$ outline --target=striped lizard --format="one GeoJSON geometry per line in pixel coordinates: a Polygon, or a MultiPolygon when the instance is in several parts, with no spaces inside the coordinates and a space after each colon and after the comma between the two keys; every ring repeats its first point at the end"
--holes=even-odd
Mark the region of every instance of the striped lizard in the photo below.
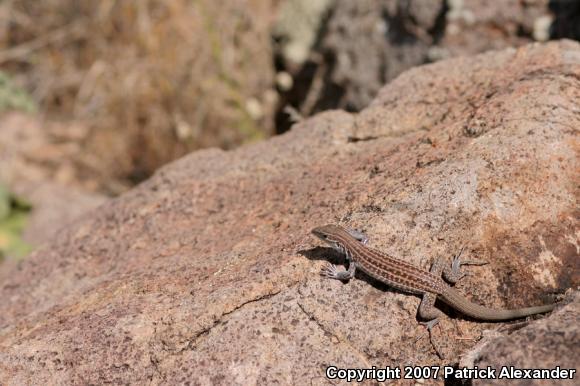
{"type": "MultiPolygon", "coordinates": [[[[556,303],[510,310],[506,309],[491,309],[471,302],[443,280],[442,275],[449,283],[454,284],[466,274],[460,273],[460,266],[468,264],[486,264],[481,262],[460,262],[461,251],[453,260],[451,267],[445,266],[442,259],[437,259],[428,272],[404,261],[366,246],[367,238],[361,233],[347,229],[337,225],[325,225],[312,230],[313,234],[336,250],[345,255],[349,265],[347,271],[338,271],[335,265],[329,264],[322,269],[321,274],[329,278],[340,280],[349,280],[353,278],[357,268],[379,281],[405,292],[422,295],[422,299],[418,311],[419,316],[428,321],[423,323],[427,328],[431,338],[431,330],[438,322],[443,313],[435,308],[434,304],[437,297],[453,308],[474,319],[486,321],[503,321],[520,318],[531,315],[548,312],[554,309],[556,303]]],[[[442,356],[432,340],[431,341],[438,355],[442,356]]]]}

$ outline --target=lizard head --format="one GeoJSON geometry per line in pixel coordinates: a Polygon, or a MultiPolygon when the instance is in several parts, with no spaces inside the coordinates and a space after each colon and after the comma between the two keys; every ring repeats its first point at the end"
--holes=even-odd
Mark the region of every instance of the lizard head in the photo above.
{"type": "Polygon", "coordinates": [[[340,249],[341,241],[340,236],[347,232],[341,226],[330,224],[322,226],[317,227],[312,230],[312,234],[331,246],[335,249],[340,249]]]}

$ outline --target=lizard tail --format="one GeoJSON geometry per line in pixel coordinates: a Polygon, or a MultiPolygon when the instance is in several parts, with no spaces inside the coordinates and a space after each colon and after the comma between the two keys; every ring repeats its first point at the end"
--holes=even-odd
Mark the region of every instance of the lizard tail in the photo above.
{"type": "Polygon", "coordinates": [[[555,303],[544,305],[510,310],[502,309],[492,309],[471,302],[453,288],[449,287],[440,295],[443,301],[452,307],[458,310],[464,314],[478,320],[491,321],[502,321],[520,318],[536,314],[548,312],[554,309],[557,303],[555,303]]]}

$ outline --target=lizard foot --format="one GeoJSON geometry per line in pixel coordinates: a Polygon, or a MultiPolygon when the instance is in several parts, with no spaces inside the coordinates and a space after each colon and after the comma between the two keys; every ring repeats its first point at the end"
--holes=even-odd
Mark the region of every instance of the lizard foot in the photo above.
{"type": "Polygon", "coordinates": [[[329,263],[322,268],[320,272],[321,276],[327,277],[329,278],[336,279],[338,272],[337,267],[333,264],[329,263]]]}
{"type": "MultiPolygon", "coordinates": [[[[426,327],[429,337],[430,342],[437,355],[440,359],[445,359],[444,355],[438,346],[435,342],[432,335],[432,328],[439,324],[439,319],[432,319],[432,320],[425,322],[420,322],[420,324],[426,327]]],[[[422,334],[417,338],[416,342],[417,341],[423,337],[424,337],[424,334],[422,334]]]]}

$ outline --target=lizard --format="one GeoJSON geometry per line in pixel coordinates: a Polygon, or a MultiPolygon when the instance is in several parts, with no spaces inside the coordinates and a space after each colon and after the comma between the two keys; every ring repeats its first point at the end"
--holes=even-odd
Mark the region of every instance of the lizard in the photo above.
{"type": "MultiPolygon", "coordinates": [[[[450,267],[445,265],[443,259],[436,259],[432,265],[431,270],[427,271],[407,262],[367,246],[368,238],[362,233],[345,228],[339,225],[330,224],[314,228],[311,233],[345,256],[348,264],[348,269],[340,272],[334,264],[328,264],[322,269],[321,274],[326,277],[343,281],[348,281],[354,277],[357,268],[379,281],[404,292],[423,296],[418,309],[418,315],[427,322],[423,322],[431,336],[431,329],[438,324],[439,320],[444,314],[433,306],[438,297],[449,306],[474,319],[484,321],[504,321],[521,318],[531,315],[549,312],[554,309],[557,303],[516,309],[492,309],[471,302],[450,285],[455,283],[465,275],[460,270],[461,265],[472,264],[482,265],[486,263],[476,262],[462,262],[460,258],[461,252],[455,256],[450,267]]],[[[431,339],[431,343],[438,355],[442,357],[437,347],[431,339]]]]}

